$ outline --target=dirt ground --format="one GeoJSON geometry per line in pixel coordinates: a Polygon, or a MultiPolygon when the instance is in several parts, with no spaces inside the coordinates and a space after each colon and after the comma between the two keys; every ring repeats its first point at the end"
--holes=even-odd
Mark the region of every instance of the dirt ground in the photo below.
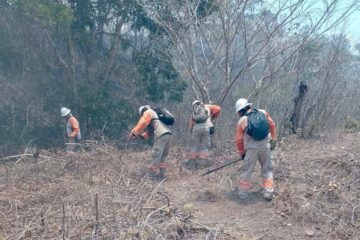
{"type": "Polygon", "coordinates": [[[251,201],[241,204],[235,194],[242,162],[233,165],[204,177],[200,175],[212,168],[237,158],[236,154],[232,150],[213,153],[215,165],[207,169],[192,172],[186,169],[182,163],[186,158],[186,150],[174,147],[170,152],[167,178],[163,181],[154,181],[142,173],[151,151],[121,151],[105,144],[84,144],[84,151],[72,155],[51,151],[41,151],[37,158],[27,156],[4,161],[0,166],[0,239],[230,239],[264,240],[269,239],[360,239],[360,225],[360,134],[354,133],[311,140],[300,139],[295,136],[283,139],[274,153],[275,198],[270,202],[262,200],[259,190],[260,186],[259,169],[255,172],[253,179],[254,186],[251,201]]]}

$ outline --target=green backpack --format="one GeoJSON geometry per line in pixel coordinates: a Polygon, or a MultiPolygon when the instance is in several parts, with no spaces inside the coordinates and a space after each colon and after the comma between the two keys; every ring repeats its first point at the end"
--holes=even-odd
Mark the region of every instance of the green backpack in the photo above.
{"type": "Polygon", "coordinates": [[[245,116],[247,116],[248,124],[246,131],[246,133],[252,137],[253,139],[257,141],[265,139],[268,136],[270,127],[267,119],[264,113],[256,109],[252,109],[251,112],[246,113],[245,116]]]}
{"type": "Polygon", "coordinates": [[[207,110],[206,109],[204,104],[198,104],[194,106],[193,107],[193,118],[196,124],[197,123],[202,123],[206,122],[209,117],[209,114],[207,110]]]}

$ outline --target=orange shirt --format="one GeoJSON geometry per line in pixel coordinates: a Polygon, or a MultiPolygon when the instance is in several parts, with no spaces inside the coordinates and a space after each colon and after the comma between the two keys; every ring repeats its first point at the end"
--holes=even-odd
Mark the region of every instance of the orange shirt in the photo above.
{"type": "Polygon", "coordinates": [[[80,130],[79,123],[75,117],[74,116],[70,116],[72,117],[69,117],[68,122],[71,128],[71,133],[69,130],[68,135],[68,137],[71,138],[75,138],[78,134],[80,130]]]}
{"type": "Polygon", "coordinates": [[[148,137],[148,133],[146,132],[144,132],[149,124],[150,124],[152,119],[151,112],[147,110],[143,113],[142,117],[139,120],[136,126],[132,129],[131,133],[135,135],[136,136],[142,135],[145,139],[148,137]]]}

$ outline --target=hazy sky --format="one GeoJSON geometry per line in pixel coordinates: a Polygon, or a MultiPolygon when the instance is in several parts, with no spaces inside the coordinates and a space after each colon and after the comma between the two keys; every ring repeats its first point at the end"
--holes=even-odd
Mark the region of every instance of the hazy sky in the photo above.
{"type": "MultiPolygon", "coordinates": [[[[345,28],[345,32],[350,38],[353,42],[360,42],[360,0],[356,0],[357,4],[353,9],[354,9],[347,21],[343,23],[336,27],[333,31],[337,32],[341,31],[344,26],[345,28]]],[[[354,3],[354,0],[339,0],[338,5],[337,3],[336,10],[334,16],[334,18],[338,18],[344,11],[347,7],[353,3],[354,3]]],[[[309,0],[309,4],[312,4],[312,8],[314,8],[316,13],[316,11],[322,11],[325,7],[324,2],[328,2],[328,3],[332,0],[309,0]]]]}
{"type": "Polygon", "coordinates": [[[354,42],[355,41],[360,42],[360,11],[357,11],[350,16],[349,23],[347,27],[347,31],[351,36],[354,42]]]}

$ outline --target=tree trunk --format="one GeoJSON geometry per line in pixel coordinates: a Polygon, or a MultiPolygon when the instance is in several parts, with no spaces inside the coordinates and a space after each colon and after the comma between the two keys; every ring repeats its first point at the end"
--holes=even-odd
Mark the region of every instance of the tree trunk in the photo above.
{"type": "Polygon", "coordinates": [[[301,112],[303,104],[306,94],[308,90],[308,86],[305,81],[301,81],[299,87],[299,92],[297,97],[295,98],[294,99],[294,110],[290,119],[291,124],[292,122],[291,128],[292,132],[296,135],[299,124],[301,116],[301,112]]]}

